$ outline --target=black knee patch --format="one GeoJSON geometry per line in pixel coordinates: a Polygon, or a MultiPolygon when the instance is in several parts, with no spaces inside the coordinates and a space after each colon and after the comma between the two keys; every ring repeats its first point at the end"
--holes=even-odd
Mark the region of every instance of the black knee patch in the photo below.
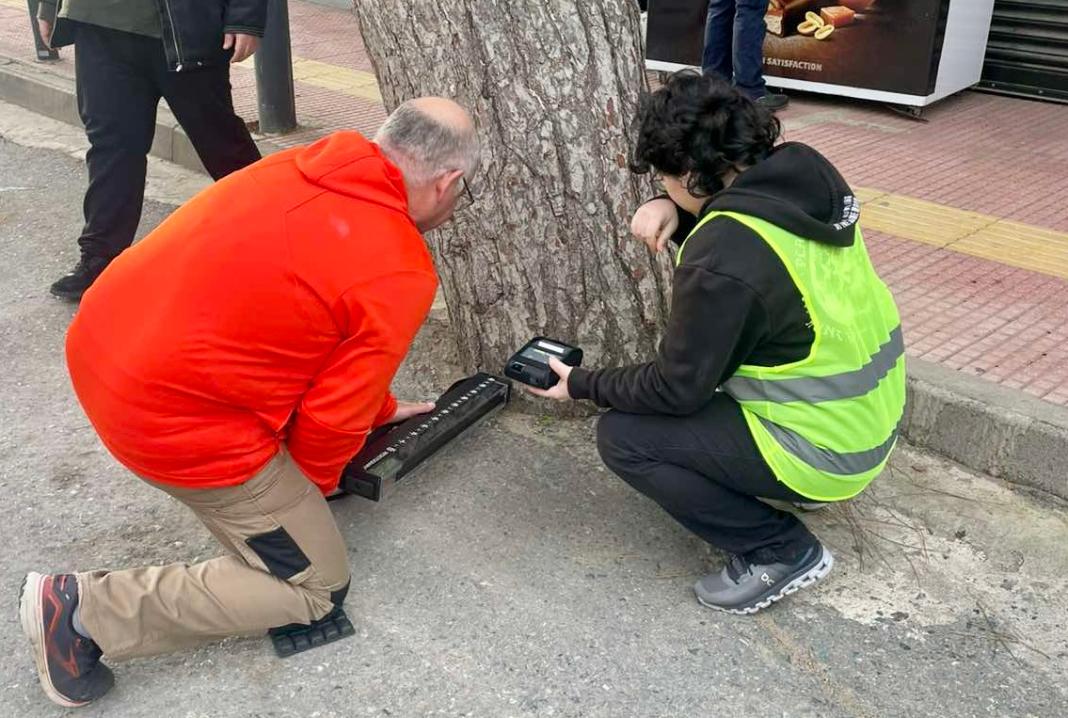
{"type": "Polygon", "coordinates": [[[271,574],[286,581],[310,567],[311,562],[287,531],[282,526],[272,531],[247,538],[245,542],[257,555],[264,563],[271,574]]]}
{"type": "Polygon", "coordinates": [[[330,593],[330,600],[336,608],[341,608],[348,593],[350,588],[351,580],[342,587],[330,593]]]}

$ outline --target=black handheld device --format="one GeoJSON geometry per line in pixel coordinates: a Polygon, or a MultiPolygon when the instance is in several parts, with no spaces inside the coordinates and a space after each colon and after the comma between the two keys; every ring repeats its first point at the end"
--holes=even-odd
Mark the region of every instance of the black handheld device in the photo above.
{"type": "Polygon", "coordinates": [[[549,356],[554,357],[571,366],[580,366],[583,356],[582,349],[557,340],[544,337],[535,337],[509,359],[504,371],[505,376],[536,388],[547,389],[558,383],[558,377],[549,365],[549,356]]]}

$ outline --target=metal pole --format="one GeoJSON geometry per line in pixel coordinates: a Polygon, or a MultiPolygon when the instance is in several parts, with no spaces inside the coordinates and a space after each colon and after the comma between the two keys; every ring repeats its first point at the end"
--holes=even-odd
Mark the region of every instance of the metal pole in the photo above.
{"type": "Polygon", "coordinates": [[[264,37],[255,56],[255,72],[257,85],[260,133],[284,133],[297,128],[287,0],[268,0],[267,22],[264,37]]]}
{"type": "Polygon", "coordinates": [[[28,4],[31,26],[35,42],[37,60],[41,61],[54,60],[59,58],[58,51],[49,47],[40,34],[37,19],[39,4],[38,0],[28,0],[28,4]]]}

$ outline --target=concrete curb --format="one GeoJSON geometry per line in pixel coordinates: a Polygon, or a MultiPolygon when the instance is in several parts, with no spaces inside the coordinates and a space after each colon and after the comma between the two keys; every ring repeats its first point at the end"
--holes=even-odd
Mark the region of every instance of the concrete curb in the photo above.
{"type": "Polygon", "coordinates": [[[970,375],[921,360],[909,359],[908,406],[904,422],[903,435],[912,443],[953,459],[971,469],[1068,499],[1068,409],[970,375]]]}
{"type": "MultiPolygon", "coordinates": [[[[909,359],[908,407],[903,424],[903,436],[910,442],[950,458],[967,467],[1068,500],[1068,410],[978,378],[920,360],[909,359]]],[[[40,64],[0,56],[0,99],[64,122],[80,126],[73,81],[40,64]]],[[[160,107],[152,155],[203,173],[204,169],[190,143],[170,112],[160,107]]],[[[281,148],[269,139],[256,140],[265,155],[281,148]]]]}
{"type": "MultiPolygon", "coordinates": [[[[53,119],[81,127],[74,82],[71,78],[55,72],[45,63],[27,62],[0,54],[0,99],[53,119]]],[[[194,171],[206,173],[189,139],[165,104],[160,105],[157,115],[156,128],[151,154],[157,157],[194,171]]],[[[256,141],[263,155],[268,155],[283,148],[268,138],[257,137],[256,141]]]]}

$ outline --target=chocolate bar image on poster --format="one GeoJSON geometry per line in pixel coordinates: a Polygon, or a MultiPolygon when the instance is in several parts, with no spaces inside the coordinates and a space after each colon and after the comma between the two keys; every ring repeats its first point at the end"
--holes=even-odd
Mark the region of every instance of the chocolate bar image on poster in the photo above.
{"type": "Polygon", "coordinates": [[[816,0],[770,0],[765,18],[765,22],[769,33],[782,37],[796,32],[796,28],[804,21],[806,12],[817,12],[821,3],[816,0]]]}
{"type": "MultiPolygon", "coordinates": [[[[976,0],[803,0],[770,0],[783,12],[781,34],[773,31],[771,17],[763,50],[766,76],[770,86],[782,79],[793,84],[793,89],[808,89],[797,86],[795,82],[810,82],[847,88],[855,95],[856,90],[890,92],[922,97],[934,92],[950,2],[963,6],[976,0]],[[815,17],[821,27],[814,32],[807,20],[815,17]],[[822,28],[832,26],[823,38],[818,38],[822,28]],[[803,22],[809,26],[808,32],[798,31],[803,22]]],[[[773,15],[774,7],[769,7],[768,14],[773,15]]]]}
{"type": "Polygon", "coordinates": [[[806,13],[811,12],[818,14],[827,22],[840,26],[839,21],[831,22],[831,17],[847,16],[850,23],[855,13],[862,13],[870,8],[874,0],[770,0],[765,18],[768,33],[782,37],[797,33],[798,26],[806,20],[806,13]],[[825,8],[830,8],[827,14],[823,12],[825,8]]]}

